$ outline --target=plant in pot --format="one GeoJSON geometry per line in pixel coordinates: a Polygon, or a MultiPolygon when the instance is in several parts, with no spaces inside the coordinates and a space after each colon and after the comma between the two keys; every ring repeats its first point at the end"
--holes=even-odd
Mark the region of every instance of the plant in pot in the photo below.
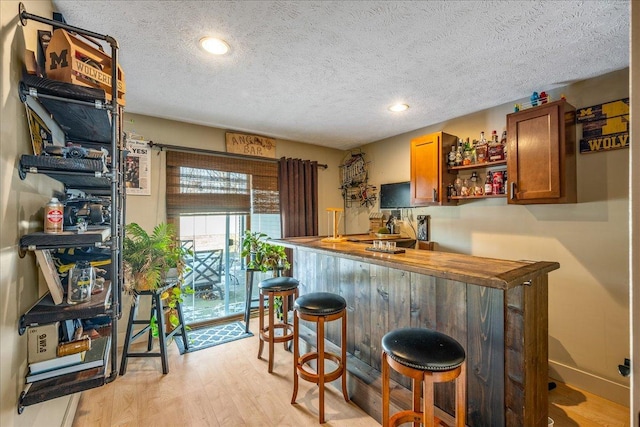
{"type": "MultiPolygon", "coordinates": [[[[166,290],[162,293],[161,298],[164,302],[163,304],[166,309],[165,314],[165,325],[167,333],[173,331],[180,323],[177,308],[177,303],[182,304],[184,301],[184,295],[191,295],[195,292],[190,286],[184,287],[176,285],[166,290]]],[[[158,336],[158,329],[157,320],[154,315],[150,322],[151,330],[154,337],[158,336]]],[[[191,329],[187,326],[185,326],[186,331],[191,329]]]]}
{"type": "MultiPolygon", "coordinates": [[[[243,235],[241,256],[247,258],[247,268],[263,272],[272,271],[275,278],[281,270],[289,269],[290,267],[284,247],[279,245],[275,245],[268,242],[270,238],[267,234],[260,232],[253,232],[247,229],[243,235]]],[[[282,319],[282,298],[276,297],[274,301],[274,307],[278,318],[282,319]]]]}
{"type": "Polygon", "coordinates": [[[150,234],[136,223],[130,223],[125,226],[125,236],[123,240],[123,259],[125,266],[125,276],[127,280],[128,290],[135,291],[155,290],[165,285],[168,279],[180,282],[186,267],[186,257],[192,252],[181,246],[176,233],[175,228],[172,224],[162,223],[156,225],[150,234]],[[172,268],[176,269],[172,276],[169,272],[172,268]]]}
{"type": "MultiPolygon", "coordinates": [[[[166,323],[168,332],[179,324],[176,305],[183,301],[183,295],[194,293],[190,287],[182,288],[182,277],[187,268],[186,259],[192,252],[180,245],[175,228],[172,224],[162,223],[156,225],[150,234],[137,223],[126,224],[122,253],[125,270],[126,290],[132,293],[140,291],[154,291],[164,287],[170,282],[176,285],[164,291],[161,297],[166,301],[167,312],[166,323]]],[[[153,336],[157,336],[158,329],[155,315],[150,321],[153,336]]]]}
{"type": "Polygon", "coordinates": [[[290,267],[284,247],[279,245],[275,245],[268,242],[270,238],[267,234],[260,232],[253,232],[247,229],[243,235],[241,256],[247,258],[247,268],[261,271],[262,272],[273,271],[275,276],[279,269],[289,269],[290,267]]]}

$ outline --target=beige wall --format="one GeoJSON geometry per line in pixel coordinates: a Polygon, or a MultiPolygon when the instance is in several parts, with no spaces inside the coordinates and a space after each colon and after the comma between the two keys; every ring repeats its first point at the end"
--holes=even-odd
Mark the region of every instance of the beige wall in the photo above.
{"type": "MultiPolygon", "coordinates": [[[[491,199],[467,202],[459,206],[419,208],[404,211],[412,215],[427,214],[431,216],[431,238],[441,250],[501,258],[558,261],[562,268],[550,274],[549,306],[550,320],[549,336],[551,373],[553,377],[579,386],[614,400],[628,404],[628,380],[618,376],[617,365],[629,356],[628,239],[628,169],[629,149],[577,155],[578,204],[511,206],[503,199],[491,199]]],[[[481,130],[488,134],[495,129],[500,135],[506,127],[505,115],[513,111],[513,104],[509,103],[364,146],[363,150],[371,161],[370,179],[374,185],[410,180],[410,138],[440,130],[464,138],[478,138],[481,130]]],[[[557,100],[563,92],[570,103],[578,108],[628,97],[629,70],[626,69],[549,92],[557,100]]],[[[367,231],[368,210],[352,210],[348,214],[347,228],[354,231],[367,231]]],[[[406,227],[408,235],[414,232],[406,227]]]]}
{"type": "MultiPolygon", "coordinates": [[[[180,146],[226,152],[225,130],[129,113],[125,112],[124,131],[135,133],[154,143],[180,146]]],[[[325,211],[327,207],[342,207],[342,201],[339,189],[339,165],[344,156],[343,151],[290,141],[276,139],[276,158],[287,157],[314,160],[321,164],[328,164],[328,169],[319,169],[319,220],[320,234],[327,234],[327,224],[325,211]]],[[[166,221],[165,198],[165,172],[164,151],[155,148],[152,152],[151,187],[151,196],[128,196],[127,201],[127,222],[136,222],[145,228],[149,229],[159,222],[166,221]]]]}

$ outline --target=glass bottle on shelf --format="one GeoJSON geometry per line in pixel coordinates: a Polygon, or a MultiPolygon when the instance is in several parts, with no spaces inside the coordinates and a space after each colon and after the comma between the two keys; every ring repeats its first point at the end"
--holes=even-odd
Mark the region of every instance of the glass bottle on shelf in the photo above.
{"type": "Polygon", "coordinates": [[[507,134],[505,129],[502,134],[501,140],[500,143],[502,145],[503,149],[503,158],[506,159],[507,157],[507,134]]]}
{"type": "Polygon", "coordinates": [[[462,186],[463,182],[461,178],[457,177],[454,182],[454,191],[456,196],[461,196],[462,194],[462,186]]]}
{"type": "Polygon", "coordinates": [[[482,196],[484,193],[484,188],[477,173],[478,172],[473,171],[471,176],[470,179],[471,183],[470,194],[472,196],[482,196]]]}
{"type": "Polygon", "coordinates": [[[487,152],[488,148],[487,141],[484,136],[484,132],[483,130],[480,134],[480,139],[477,144],[476,147],[476,157],[477,163],[485,163],[487,160],[487,152]]]}
{"type": "Polygon", "coordinates": [[[457,147],[456,152],[455,166],[461,166],[463,163],[463,150],[462,139],[460,139],[457,147]]]}
{"type": "Polygon", "coordinates": [[[502,187],[502,194],[507,194],[508,182],[507,174],[507,170],[504,170],[502,173],[502,178],[503,182],[502,187]]]}
{"type": "Polygon", "coordinates": [[[503,171],[497,171],[493,173],[492,186],[492,190],[493,194],[502,194],[503,190],[503,171]]]}
{"type": "Polygon", "coordinates": [[[488,160],[491,162],[500,161],[504,160],[504,154],[503,147],[498,140],[496,131],[494,129],[493,134],[493,137],[489,144],[488,153],[488,160]]]}
{"type": "Polygon", "coordinates": [[[454,167],[456,164],[456,148],[455,144],[451,146],[451,150],[449,154],[448,155],[448,163],[449,167],[454,167]]]}
{"type": "Polygon", "coordinates": [[[466,166],[472,164],[472,147],[468,137],[466,141],[464,144],[463,158],[462,165],[466,166]]]}
{"type": "Polygon", "coordinates": [[[94,271],[89,261],[78,261],[70,271],[68,279],[68,283],[67,304],[76,304],[90,301],[94,279],[94,271]]]}
{"type": "Polygon", "coordinates": [[[484,191],[485,195],[489,195],[493,194],[493,182],[492,173],[488,170],[484,186],[484,191]]]}
{"type": "Polygon", "coordinates": [[[468,197],[470,194],[470,185],[469,180],[465,178],[464,180],[463,178],[460,196],[464,197],[468,197]]]}

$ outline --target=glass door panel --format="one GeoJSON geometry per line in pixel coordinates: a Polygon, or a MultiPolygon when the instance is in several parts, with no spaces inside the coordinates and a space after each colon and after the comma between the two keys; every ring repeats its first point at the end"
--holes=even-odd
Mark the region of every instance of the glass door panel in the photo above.
{"type": "Polygon", "coordinates": [[[246,222],[247,215],[223,214],[180,216],[180,238],[183,245],[194,252],[188,263],[189,270],[184,277],[184,286],[190,286],[195,292],[191,295],[184,295],[183,312],[186,324],[196,324],[208,322],[245,311],[245,280],[241,257],[241,238],[246,222]]]}

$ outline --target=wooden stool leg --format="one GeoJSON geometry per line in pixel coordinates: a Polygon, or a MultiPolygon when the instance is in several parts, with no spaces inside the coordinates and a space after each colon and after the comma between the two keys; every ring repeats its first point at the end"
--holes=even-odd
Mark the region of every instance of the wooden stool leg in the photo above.
{"type": "MultiPolygon", "coordinates": [[[[421,380],[412,377],[412,395],[413,401],[412,408],[414,412],[418,413],[422,412],[420,395],[421,393],[421,380]]],[[[420,427],[420,422],[414,421],[414,427],[420,427]]],[[[425,405],[426,403],[426,397],[425,399],[425,405]]]]}
{"type": "Polygon", "coordinates": [[[296,310],[294,310],[293,317],[293,325],[294,333],[293,342],[293,357],[294,361],[293,366],[294,373],[293,378],[294,385],[293,389],[293,393],[291,401],[291,404],[295,404],[298,390],[298,375],[299,353],[299,330],[298,332],[299,325],[299,321],[298,316],[296,310]]]}
{"type": "Polygon", "coordinates": [[[465,427],[466,417],[466,360],[461,366],[461,372],[456,380],[456,407],[455,411],[456,423],[456,427],[465,427]]]}
{"type": "Polygon", "coordinates": [[[347,312],[345,307],[344,313],[341,320],[342,325],[341,348],[341,362],[343,367],[342,374],[342,390],[345,401],[349,402],[349,398],[347,388],[347,312]]]}
{"type": "Polygon", "coordinates": [[[324,390],[325,386],[324,381],[325,381],[324,374],[325,369],[324,362],[324,332],[325,318],[321,316],[318,320],[317,333],[317,348],[318,352],[317,367],[318,378],[319,394],[319,423],[324,424],[324,390]]]}
{"type": "Polygon", "coordinates": [[[435,416],[434,405],[434,386],[433,377],[430,372],[425,372],[423,376],[423,425],[426,427],[434,427],[435,416]]]}
{"type": "Polygon", "coordinates": [[[269,305],[268,309],[269,323],[267,327],[268,329],[269,355],[268,368],[268,372],[272,373],[273,369],[274,349],[274,338],[276,327],[275,329],[274,302],[274,292],[269,292],[269,298],[268,296],[269,305]]]}
{"type": "Polygon", "coordinates": [[[387,355],[383,350],[382,355],[382,401],[382,427],[389,427],[390,407],[390,389],[389,378],[390,374],[389,370],[389,366],[387,362],[387,355]]]}
{"type": "Polygon", "coordinates": [[[259,328],[258,332],[259,344],[258,359],[260,359],[262,354],[264,341],[263,337],[264,323],[264,296],[261,290],[259,293],[259,328]]]}
{"type": "MultiPolygon", "coordinates": [[[[283,334],[287,334],[288,330],[286,325],[288,324],[288,307],[289,299],[290,295],[280,297],[282,298],[283,320],[283,324],[285,325],[283,330],[283,334]]],[[[287,350],[287,346],[289,343],[288,341],[284,341],[283,344],[285,350],[287,350]]]]}

